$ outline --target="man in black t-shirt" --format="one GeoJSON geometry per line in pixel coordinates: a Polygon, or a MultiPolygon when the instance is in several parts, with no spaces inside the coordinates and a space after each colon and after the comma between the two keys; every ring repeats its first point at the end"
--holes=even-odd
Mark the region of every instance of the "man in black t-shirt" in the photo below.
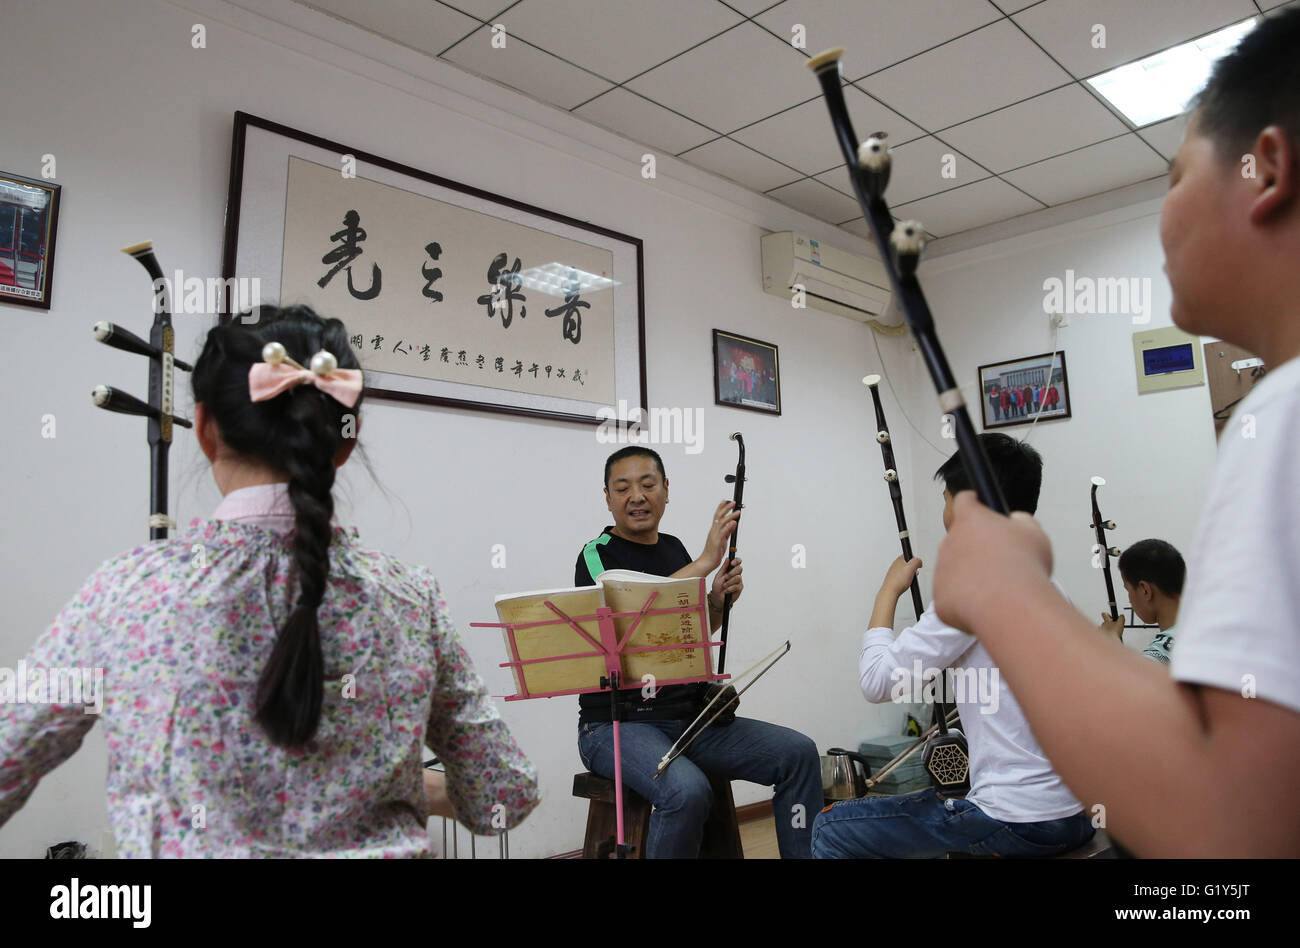
{"type": "MultiPolygon", "coordinates": [[[[788,728],[738,716],[728,727],[709,726],[656,782],[654,778],[659,761],[698,713],[702,684],[663,686],[645,699],[640,685],[620,690],[620,704],[624,708],[621,743],[624,782],[654,805],[644,855],[648,858],[697,858],[712,791],[705,772],[775,787],[773,807],[780,853],[783,858],[811,858],[810,824],[823,805],[820,758],[812,739],[788,728]]],[[[743,589],[739,556],[720,570],[727,553],[727,542],[740,516],[730,501],[718,504],[701,557],[693,559],[678,538],[657,531],[668,499],[668,482],[658,453],[636,445],[614,453],[605,464],[605,501],[616,522],[584,547],[575,564],[575,585],[593,585],[602,571],[619,567],[662,576],[707,576],[717,569],[708,597],[711,630],[721,625],[723,599],[730,593],[734,604],[743,589]]],[[[584,766],[610,779],[615,771],[609,693],[580,694],[579,751],[584,766]]]]}

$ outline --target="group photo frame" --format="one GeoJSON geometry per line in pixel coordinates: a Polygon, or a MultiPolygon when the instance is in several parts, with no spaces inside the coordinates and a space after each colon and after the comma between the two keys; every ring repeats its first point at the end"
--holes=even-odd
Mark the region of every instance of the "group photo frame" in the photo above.
{"type": "Polygon", "coordinates": [[[1064,351],[1057,351],[978,366],[978,376],[983,427],[987,430],[1071,417],[1072,411],[1064,351]]]}

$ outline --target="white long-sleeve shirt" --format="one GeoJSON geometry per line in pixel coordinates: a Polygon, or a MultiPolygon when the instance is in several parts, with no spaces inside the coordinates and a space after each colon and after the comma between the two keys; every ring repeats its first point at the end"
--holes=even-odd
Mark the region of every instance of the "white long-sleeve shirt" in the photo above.
{"type": "Polygon", "coordinates": [[[937,695],[940,682],[947,679],[947,700],[957,704],[970,752],[971,789],[966,798],[994,819],[1010,823],[1037,822],[1065,818],[1083,809],[1052,768],[1015,699],[986,650],[975,637],[941,622],[931,603],[918,622],[895,637],[891,628],[873,627],[863,634],[859,668],[861,690],[868,701],[909,703],[927,700],[926,679],[934,680],[928,694],[937,695]],[[945,677],[943,669],[954,669],[945,677]]]}

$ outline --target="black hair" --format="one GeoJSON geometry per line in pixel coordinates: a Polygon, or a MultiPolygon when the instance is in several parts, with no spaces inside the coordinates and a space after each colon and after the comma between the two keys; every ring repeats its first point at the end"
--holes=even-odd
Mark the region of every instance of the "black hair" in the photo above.
{"type": "MultiPolygon", "coordinates": [[[[1041,485],[1043,461],[1041,455],[1031,446],[1001,433],[983,433],[978,436],[1011,511],[1024,511],[1031,514],[1036,512],[1041,485]]],[[[953,495],[973,487],[961,462],[959,453],[955,453],[936,471],[935,479],[944,481],[946,489],[953,495]]]]}
{"type": "Polygon", "coordinates": [[[1197,130],[1213,141],[1221,158],[1235,162],[1251,148],[1259,132],[1269,125],[1281,125],[1294,147],[1300,146],[1300,8],[1293,8],[1276,15],[1267,17],[1228,54],[1217,61],[1205,86],[1193,100],[1197,130]]]}
{"type": "Polygon", "coordinates": [[[1118,562],[1119,569],[1124,579],[1134,586],[1141,581],[1147,581],[1169,596],[1181,596],[1186,573],[1184,560],[1174,546],[1160,539],[1145,539],[1131,545],[1123,551],[1118,562]]]}
{"type": "Polygon", "coordinates": [[[252,403],[249,397],[249,369],[261,360],[265,343],[281,342],[290,357],[306,367],[315,353],[323,350],[335,355],[339,368],[359,369],[342,321],[322,318],[306,306],[285,307],[262,306],[255,326],[232,321],[211,329],[192,375],[194,399],[213,417],[223,442],[233,451],[285,475],[295,515],[292,542],[298,597],[261,674],[256,693],[256,719],[275,745],[300,748],[311,740],[319,726],[324,686],[324,672],[317,610],[324,596],[328,577],[336,456],[347,440],[355,437],[360,400],[351,409],[313,386],[300,385],[266,401],[252,403]]]}
{"type": "Polygon", "coordinates": [[[660,454],[649,448],[637,445],[632,445],[618,450],[609,456],[605,464],[603,486],[608,487],[612,467],[617,463],[625,458],[637,456],[645,456],[653,459],[663,479],[666,480],[666,474],[660,454]]]}

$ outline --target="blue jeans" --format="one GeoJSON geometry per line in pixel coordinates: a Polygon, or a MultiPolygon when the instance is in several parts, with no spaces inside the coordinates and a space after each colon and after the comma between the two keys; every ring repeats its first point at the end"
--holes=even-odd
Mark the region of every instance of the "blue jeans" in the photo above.
{"type": "MultiPolygon", "coordinates": [[[[675,759],[659,779],[653,780],[659,762],[690,721],[653,721],[622,724],[620,736],[624,784],[653,804],[644,857],[649,858],[698,858],[704,826],[711,803],[712,791],[706,773],[775,787],[773,806],[779,850],[782,858],[811,858],[811,821],[824,803],[819,754],[813,741],[799,732],[774,724],[738,717],[730,726],[706,728],[684,754],[675,759]]],[[[613,731],[610,723],[580,724],[578,748],[582,763],[591,771],[612,780],[614,776],[613,731]]]]}
{"type": "Polygon", "coordinates": [[[818,858],[940,858],[951,851],[973,855],[1047,857],[1073,849],[1088,841],[1096,832],[1084,810],[1073,816],[1055,820],[1026,823],[1004,823],[989,816],[965,799],[941,799],[932,788],[902,795],[870,797],[840,802],[820,812],[813,825],[813,854],[818,858]]]}

